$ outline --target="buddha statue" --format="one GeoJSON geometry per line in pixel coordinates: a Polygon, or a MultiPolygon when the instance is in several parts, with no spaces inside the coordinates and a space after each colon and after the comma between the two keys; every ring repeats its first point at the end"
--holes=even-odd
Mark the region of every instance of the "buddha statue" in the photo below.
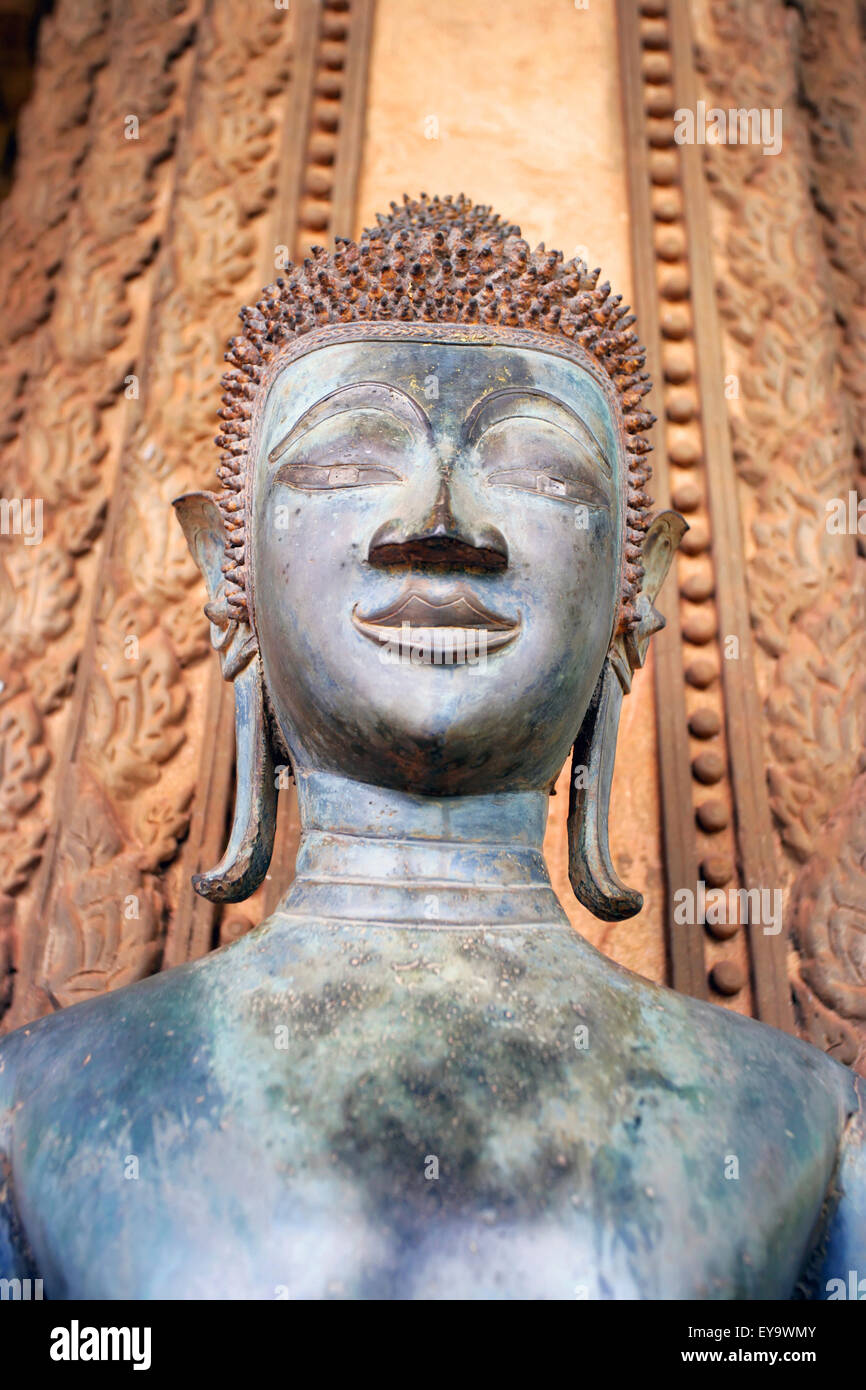
{"type": "Polygon", "coordinates": [[[630,974],[575,932],[552,890],[541,851],[550,791],[570,752],[569,872],[578,899],[599,918],[621,920],[639,911],[642,897],[617,878],[608,847],[608,809],[621,703],[661,621],[653,603],[686,524],[672,512],[650,519],[645,362],[625,306],[584,264],[526,244],[518,229],[465,199],[422,199],[397,206],[355,242],[320,251],[265,290],[227,351],[218,490],[180,497],[175,508],[207,585],[211,638],[235,697],[237,786],[233,826],[223,861],[194,882],[214,902],[242,901],[260,884],[271,860],[281,769],[292,768],[303,826],[295,876],[276,909],[256,930],[212,954],[20,1028],[0,1046],[0,1275],[41,1278],[50,1298],[777,1299],[826,1296],[832,1281],[866,1269],[866,1156],[862,1085],[808,1043],[630,974]]]}

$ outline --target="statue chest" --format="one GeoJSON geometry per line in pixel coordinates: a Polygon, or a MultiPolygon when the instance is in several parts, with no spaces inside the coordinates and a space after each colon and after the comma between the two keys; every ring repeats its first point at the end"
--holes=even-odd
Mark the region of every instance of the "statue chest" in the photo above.
{"type": "Polygon", "coordinates": [[[140,1115],[132,1131],[99,1126],[64,1151],[62,1165],[18,1154],[22,1212],[49,1295],[97,1298],[542,1298],[549,1299],[790,1297],[823,1196],[821,1171],[802,1171],[796,1204],[780,1204],[767,1163],[756,1178],[757,1139],[741,1135],[738,1156],[721,1133],[716,1151],[691,1142],[672,1111],[634,1094],[606,1131],[596,1122],[593,1094],[497,1095],[505,1080],[493,1070],[408,1076],[362,1068],[340,1089],[340,1058],[334,1058],[333,1074],[303,1101],[276,1067],[269,1087],[219,1110],[208,1095],[154,1108],[146,1125],[140,1115]]]}
{"type": "Polygon", "coordinates": [[[213,1298],[785,1298],[791,1296],[815,1236],[838,1150],[842,1114],[835,1070],[769,1029],[733,1026],[730,1018],[639,982],[624,989],[609,967],[580,956],[566,933],[512,942],[508,934],[432,934],[384,942],[360,930],[337,937],[309,933],[272,959],[266,937],[99,1002],[74,1030],[60,1014],[28,1044],[28,1074],[40,1084],[20,1087],[11,1156],[16,1202],[49,1296],[213,1298]]]}

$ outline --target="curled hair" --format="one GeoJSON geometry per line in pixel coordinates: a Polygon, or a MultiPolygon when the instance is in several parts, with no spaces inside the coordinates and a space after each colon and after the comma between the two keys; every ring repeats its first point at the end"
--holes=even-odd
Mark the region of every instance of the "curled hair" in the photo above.
{"type": "Polygon", "coordinates": [[[588,352],[609,375],[617,391],[625,426],[628,461],[623,583],[617,632],[627,631],[636,622],[635,603],[642,576],[641,549],[651,503],[644,489],[651,473],[647,457],[651,447],[643,435],[656,418],[641,405],[651,385],[628,307],[580,259],[565,261],[561,252],[529,248],[518,227],[506,223],[487,206],[475,205],[463,195],[441,199],[423,194],[416,201],[405,197],[355,242],[339,238],[332,254],[320,248],[265,289],[256,305],[241,309],[242,332],[231,340],[225,357],[232,367],[223,377],[222,429],[216,440],[222,451],[217,473],[223,488],[217,498],[226,528],[226,600],[235,617],[248,618],[244,506],[251,418],[266,368],[287,342],[324,325],[379,320],[519,327],[568,338],[588,352]]]}

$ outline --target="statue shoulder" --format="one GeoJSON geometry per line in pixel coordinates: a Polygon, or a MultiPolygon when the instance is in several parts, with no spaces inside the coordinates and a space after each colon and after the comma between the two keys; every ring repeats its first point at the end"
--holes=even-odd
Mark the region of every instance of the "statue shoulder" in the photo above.
{"type": "Polygon", "coordinates": [[[776,1152],[776,1171],[784,1180],[778,1190],[784,1193],[808,1189],[814,1202],[812,1228],[797,1284],[799,1293],[808,1299],[852,1298],[866,1299],[866,1082],[811,1044],[750,1019],[713,1009],[713,1017],[707,1017],[707,1005],[689,1005],[691,1013],[703,1019],[704,1036],[714,1072],[735,1086],[738,1113],[751,1112],[760,1117],[761,1142],[776,1152]],[[724,1032],[726,1041],[724,1053],[712,1044],[724,1032]]]}
{"type": "Polygon", "coordinates": [[[4,1143],[4,1136],[10,1122],[11,1113],[14,1106],[18,1079],[21,1068],[20,1058],[22,1047],[26,1041],[27,1029],[20,1028],[0,1038],[0,1150],[4,1143]]]}
{"type": "MultiPolygon", "coordinates": [[[[788,1173],[807,1172],[823,1193],[831,1179],[846,1129],[858,1105],[856,1079],[851,1072],[812,1044],[766,1024],[707,1003],[679,996],[674,1012],[693,1029],[688,1045],[695,1049],[706,1100],[718,1116],[727,1115],[736,1133],[750,1132],[759,1146],[776,1151],[776,1159],[788,1173]]],[[[684,1047],[673,1027],[666,1036],[666,1056],[676,1058],[684,1047]]]]}
{"type": "Polygon", "coordinates": [[[838,1160],[826,1206],[822,1233],[805,1282],[809,1296],[817,1300],[866,1299],[866,1083],[861,1077],[853,1077],[854,1105],[843,1134],[839,1149],[838,1160]]]}
{"type": "Polygon", "coordinates": [[[800,1110],[804,1103],[821,1111],[837,1142],[847,1118],[855,1107],[855,1079],[849,1070],[810,1043],[760,1021],[710,1003],[664,990],[665,1000],[673,1003],[671,1025],[665,1045],[667,1049],[677,1049],[677,1024],[684,1041],[691,1034],[690,1046],[699,1052],[704,1073],[721,1092],[730,1093],[734,1099],[762,1087],[780,1115],[791,1109],[800,1110]]]}
{"type": "Polygon", "coordinates": [[[23,1029],[0,1040],[0,1279],[14,1281],[34,1278],[36,1271],[15,1198],[15,1184],[12,1163],[12,1118],[16,1103],[17,1076],[16,1055],[20,1047],[20,1035],[23,1029]]]}
{"type": "Polygon", "coordinates": [[[88,1048],[116,1012],[116,1002],[112,995],[106,994],[96,999],[73,1005],[20,1026],[0,1041],[0,1114],[10,1124],[13,1115],[25,1106],[32,1093],[62,1075],[77,1057],[79,1065],[89,1062],[88,1048]]]}
{"type": "Polygon", "coordinates": [[[99,1081],[100,1090],[108,1077],[115,1076],[121,1081],[132,1065],[140,1065],[143,1049],[158,1048],[160,1040],[179,1031],[185,1022],[195,1028],[197,992],[186,979],[192,967],[182,966],[125,987],[67,1007],[20,1027],[0,1041],[0,1145],[2,1141],[3,1116],[21,1115],[32,1104],[60,1096],[73,1089],[77,1094],[99,1081]]]}

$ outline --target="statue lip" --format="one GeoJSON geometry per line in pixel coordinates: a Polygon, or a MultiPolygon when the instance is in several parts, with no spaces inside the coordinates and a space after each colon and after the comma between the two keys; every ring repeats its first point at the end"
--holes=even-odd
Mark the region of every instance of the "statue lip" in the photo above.
{"type": "MultiPolygon", "coordinates": [[[[480,633],[486,634],[484,649],[489,653],[510,644],[520,632],[521,622],[503,616],[485,607],[471,591],[460,586],[441,598],[434,599],[412,588],[402,594],[396,602],[374,613],[362,615],[355,604],[352,614],[353,625],[360,633],[379,644],[392,644],[398,640],[402,645],[418,647],[428,632],[448,642],[449,638],[459,647],[461,636],[468,637],[474,651],[480,633]]],[[[447,664],[463,664],[458,660],[447,664]]]]}

